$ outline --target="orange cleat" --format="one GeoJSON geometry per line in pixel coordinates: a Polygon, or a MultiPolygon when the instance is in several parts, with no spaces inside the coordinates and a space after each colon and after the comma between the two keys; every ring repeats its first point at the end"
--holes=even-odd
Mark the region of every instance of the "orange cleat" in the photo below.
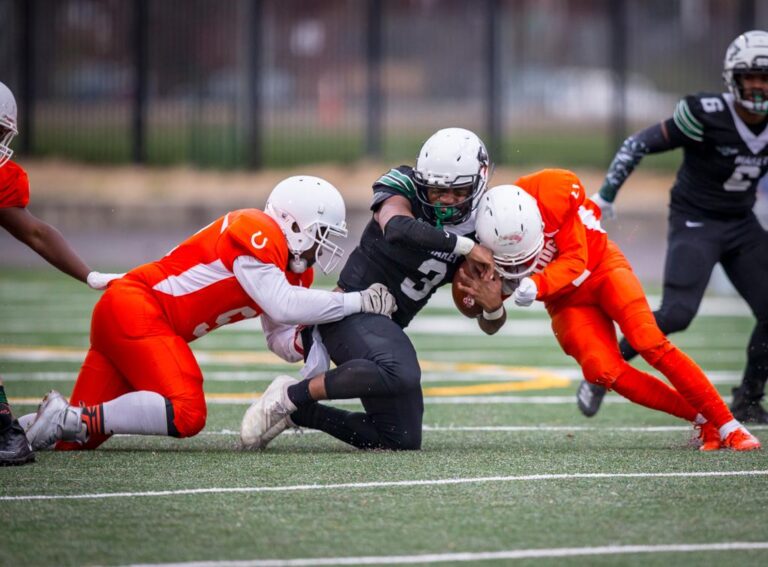
{"type": "Polygon", "coordinates": [[[699,435],[698,437],[701,442],[699,449],[701,451],[715,451],[720,449],[722,444],[721,443],[720,435],[718,430],[714,425],[709,422],[699,425],[695,425],[695,428],[699,429],[699,435]]]}
{"type": "Polygon", "coordinates": [[[747,451],[760,449],[761,445],[760,441],[756,437],[751,434],[744,428],[739,428],[730,433],[723,442],[723,447],[736,451],[747,451]]]}

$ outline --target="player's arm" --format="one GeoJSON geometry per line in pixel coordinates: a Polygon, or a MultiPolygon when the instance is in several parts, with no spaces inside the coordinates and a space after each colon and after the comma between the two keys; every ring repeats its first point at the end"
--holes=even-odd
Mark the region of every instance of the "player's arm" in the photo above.
{"type": "Polygon", "coordinates": [[[274,353],[287,362],[297,362],[303,360],[304,352],[301,336],[301,326],[281,324],[276,322],[264,312],[259,318],[264,332],[268,348],[274,353]]]}
{"type": "Polygon", "coordinates": [[[11,235],[31,248],[52,265],[67,274],[82,282],[86,283],[91,270],[70,246],[59,231],[54,227],[32,215],[26,208],[16,207],[0,208],[0,225],[8,231],[11,235]]]}
{"type": "Polygon", "coordinates": [[[379,224],[387,242],[413,248],[447,252],[464,256],[471,261],[483,267],[486,273],[491,274],[493,267],[493,256],[490,250],[480,245],[470,238],[450,233],[415,218],[413,214],[410,201],[405,197],[398,194],[385,199],[374,214],[374,218],[379,224]]]}
{"type": "Polygon", "coordinates": [[[483,332],[489,335],[495,334],[506,322],[507,314],[503,303],[502,288],[503,280],[496,274],[490,279],[482,279],[470,265],[469,269],[472,274],[466,274],[460,269],[455,276],[455,282],[460,291],[472,297],[477,305],[482,308],[481,314],[477,317],[478,325],[483,332]]]}
{"type": "Polygon", "coordinates": [[[685,137],[676,122],[680,120],[677,116],[683,112],[678,104],[675,116],[631,135],[624,141],[612,160],[603,183],[597,194],[591,198],[600,206],[604,217],[613,217],[612,205],[620,188],[636,167],[646,155],[664,152],[680,147],[685,141],[685,137]]]}
{"type": "Polygon", "coordinates": [[[394,299],[383,284],[376,284],[360,292],[339,293],[331,291],[310,289],[290,284],[285,277],[285,273],[272,263],[264,263],[253,257],[243,255],[236,258],[233,264],[233,271],[236,278],[246,292],[274,322],[285,325],[310,324],[319,324],[337,321],[349,315],[362,312],[382,314],[388,316],[395,310],[394,299]]]}

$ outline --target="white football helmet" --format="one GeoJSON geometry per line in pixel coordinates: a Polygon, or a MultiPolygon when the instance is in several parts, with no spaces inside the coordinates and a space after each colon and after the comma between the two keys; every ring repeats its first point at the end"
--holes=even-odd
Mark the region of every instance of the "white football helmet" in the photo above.
{"type": "Polygon", "coordinates": [[[733,41],[727,49],[724,61],[723,79],[727,87],[738,103],[751,112],[763,114],[768,113],[768,92],[762,91],[744,92],[739,77],[741,73],[755,73],[768,74],[768,32],[758,30],[754,30],[742,34],[733,41]]]}
{"type": "Polygon", "coordinates": [[[446,128],[436,132],[422,146],[413,171],[417,196],[428,218],[439,226],[445,224],[459,224],[468,218],[477,205],[477,199],[486,187],[489,174],[490,163],[488,154],[484,144],[476,134],[463,128],[446,128]],[[433,205],[429,200],[427,192],[430,187],[445,188],[467,187],[471,189],[468,197],[457,204],[447,207],[437,202],[433,205]]]}
{"type": "Polygon", "coordinates": [[[544,245],[544,226],[537,201],[520,187],[513,185],[499,185],[488,190],[481,197],[476,219],[476,234],[481,244],[489,248],[493,253],[497,271],[504,279],[519,279],[528,275],[534,270],[544,245]]]}
{"type": "Polygon", "coordinates": [[[287,240],[289,250],[293,257],[290,262],[290,269],[298,274],[306,270],[309,264],[301,255],[316,244],[319,245],[314,257],[324,274],[330,272],[338,263],[344,252],[341,247],[330,241],[331,237],[346,237],[348,233],[345,218],[346,214],[344,201],[338,190],[330,183],[320,178],[312,176],[293,176],[282,181],[272,190],[265,207],[265,212],[278,223],[287,240]]]}
{"type": "Polygon", "coordinates": [[[0,81],[0,168],[13,156],[13,151],[10,147],[12,139],[18,134],[17,123],[17,108],[15,99],[10,89],[0,81]]]}

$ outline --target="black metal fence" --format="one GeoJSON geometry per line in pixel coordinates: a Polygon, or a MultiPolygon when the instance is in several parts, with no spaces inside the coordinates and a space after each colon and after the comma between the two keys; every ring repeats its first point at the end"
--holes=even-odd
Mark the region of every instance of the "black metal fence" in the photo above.
{"type": "Polygon", "coordinates": [[[631,130],[669,116],[682,93],[722,89],[720,76],[725,46],[743,30],[768,27],[768,5],[751,0],[0,0],[0,79],[17,93],[22,133],[15,147],[28,155],[52,155],[94,162],[164,164],[186,163],[223,168],[277,166],[320,161],[348,162],[368,157],[411,161],[422,141],[436,128],[451,125],[470,127],[486,139],[496,163],[549,163],[567,166],[606,163],[623,136],[631,130]]]}

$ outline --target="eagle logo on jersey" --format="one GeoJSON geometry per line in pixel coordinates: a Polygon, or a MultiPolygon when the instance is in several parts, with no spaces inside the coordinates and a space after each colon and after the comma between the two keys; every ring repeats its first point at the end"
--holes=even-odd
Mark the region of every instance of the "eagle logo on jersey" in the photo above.
{"type": "Polygon", "coordinates": [[[726,146],[717,146],[716,149],[720,154],[726,157],[738,154],[738,148],[726,146]]]}

